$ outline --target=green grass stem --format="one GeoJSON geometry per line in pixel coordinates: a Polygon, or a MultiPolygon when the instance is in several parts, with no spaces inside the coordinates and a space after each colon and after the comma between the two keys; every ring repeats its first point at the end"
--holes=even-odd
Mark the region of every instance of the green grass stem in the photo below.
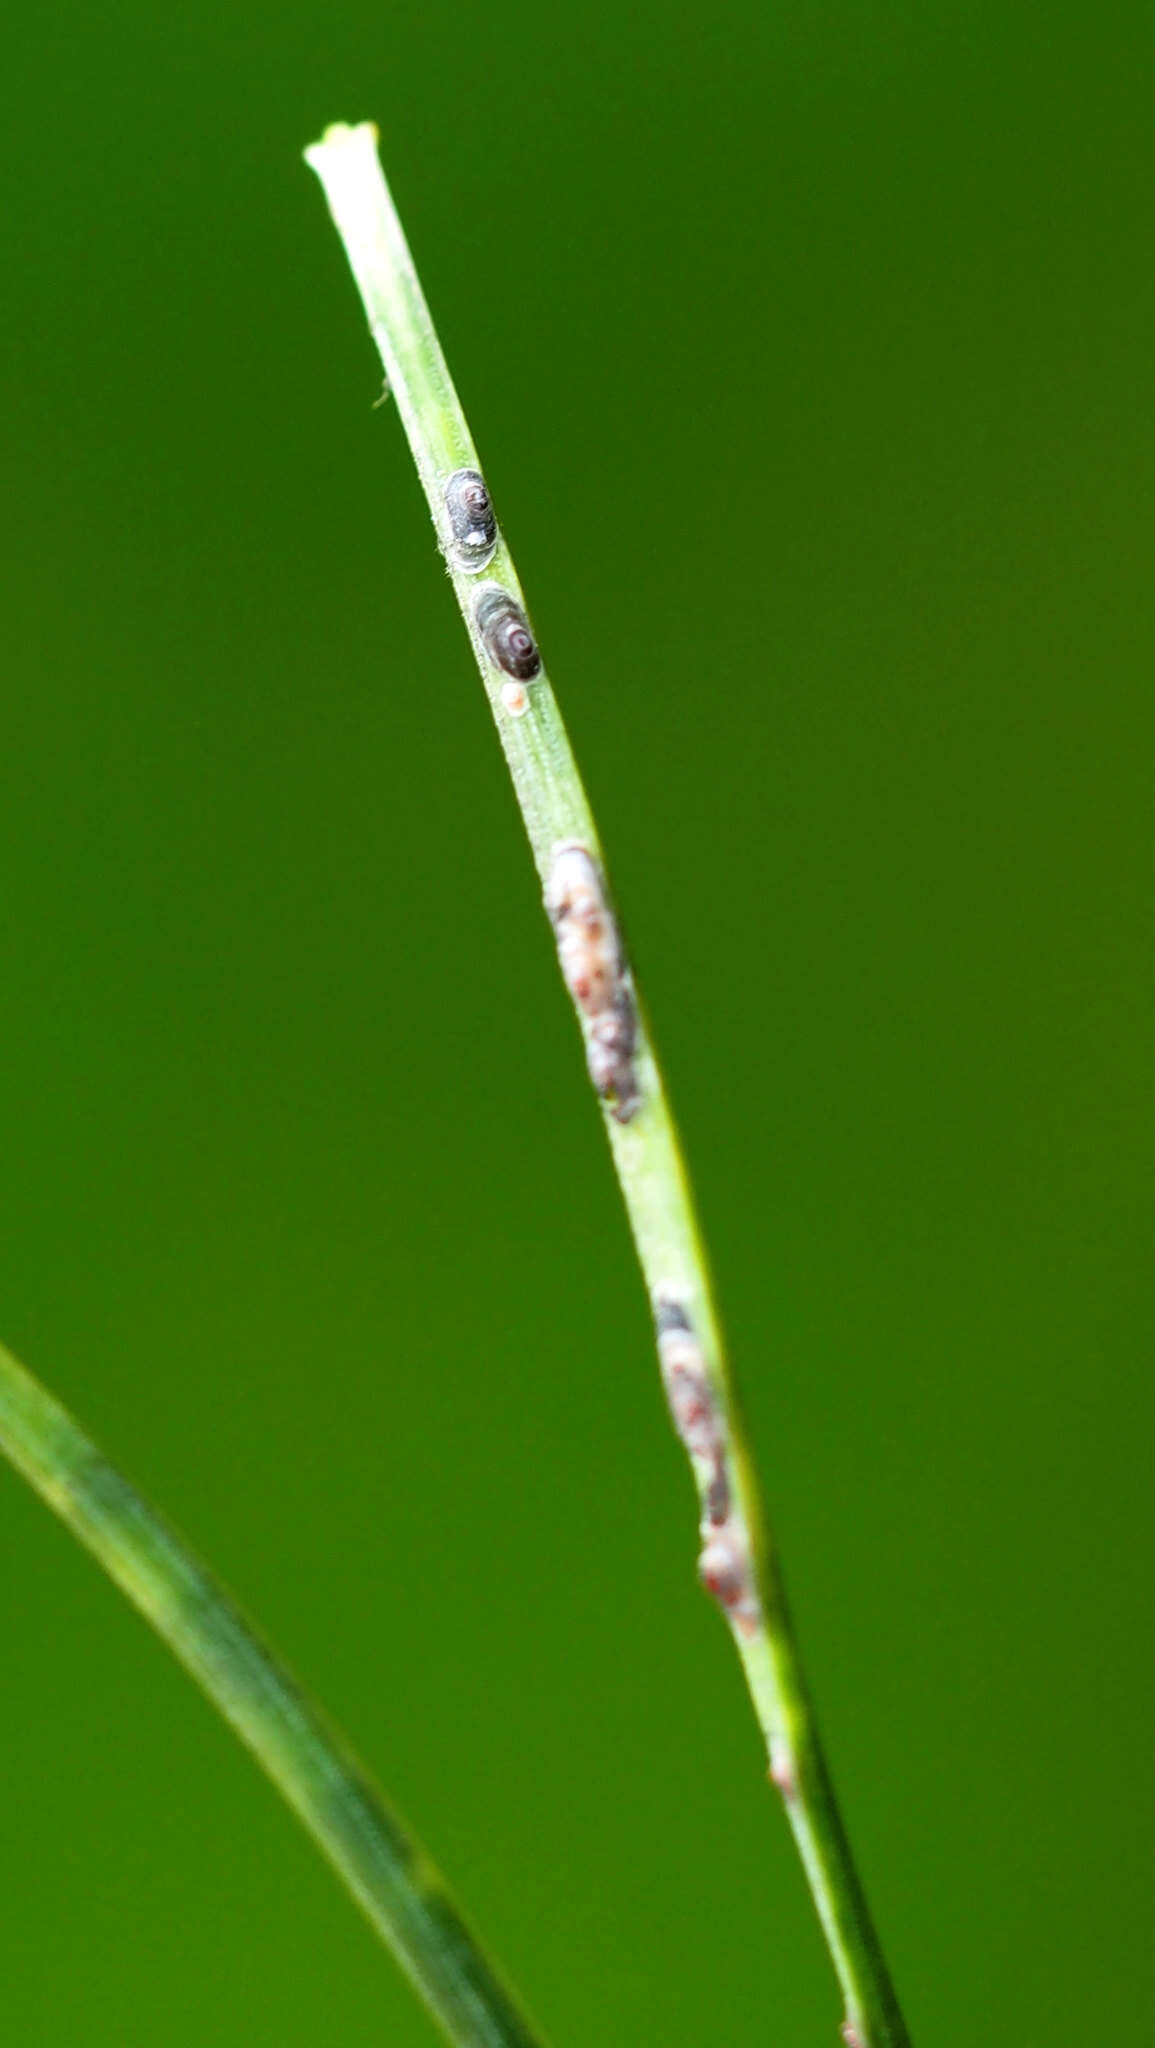
{"type": "Polygon", "coordinates": [[[549,680],[531,639],[514,563],[499,530],[490,556],[478,540],[462,547],[445,492],[452,477],[481,468],[378,160],[375,128],[336,124],[305,155],[325,189],[419,471],[504,749],[558,940],[564,975],[574,997],[659,1335],[659,1354],[676,1424],[691,1456],[703,1508],[701,1573],[727,1618],[767,1747],[770,1775],[783,1800],[841,1987],[845,2011],[842,2035],[851,2048],[909,2048],[908,2038],[851,1855],[823,1755],[718,1328],[711,1288],[677,1137],[615,921],[593,818],[549,680]],[[515,638],[501,647],[486,622],[486,599],[512,627],[515,638]]]}
{"type": "Polygon", "coordinates": [[[219,1584],[152,1508],[104,1458],[63,1407],[0,1347],[0,1448],[97,1560],[178,1657],[253,1754],[319,1844],[368,1918],[413,1981],[450,2040],[461,2048],[541,2048],[540,2037],[531,2029],[471,1935],[434,1867],[383,1801],[355,1756],[257,1635],[219,1584]]]}

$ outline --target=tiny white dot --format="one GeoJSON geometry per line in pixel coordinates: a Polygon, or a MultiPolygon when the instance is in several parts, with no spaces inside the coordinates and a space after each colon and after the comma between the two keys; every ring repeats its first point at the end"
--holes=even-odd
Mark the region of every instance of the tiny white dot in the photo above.
{"type": "Polygon", "coordinates": [[[528,707],[528,697],[524,688],[519,682],[511,681],[502,686],[501,701],[505,709],[511,716],[518,717],[523,716],[528,707]]]}

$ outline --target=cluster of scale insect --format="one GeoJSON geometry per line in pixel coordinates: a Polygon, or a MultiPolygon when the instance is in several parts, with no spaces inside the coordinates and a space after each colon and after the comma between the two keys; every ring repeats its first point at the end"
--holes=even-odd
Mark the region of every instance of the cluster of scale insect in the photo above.
{"type": "Polygon", "coordinates": [[[747,1539],[731,1497],[727,1468],[728,1443],[725,1419],[710,1384],[705,1358],[685,1307],[668,1297],[658,1297],[654,1306],[661,1373],[674,1425],[699,1475],[703,1499],[702,1544],[698,1567],[701,1581],[738,1631],[750,1636],[758,1627],[759,1609],[747,1539]]]}
{"type": "Polygon", "coordinates": [[[587,848],[573,841],[557,848],[546,890],[546,907],[554,928],[562,974],[583,1021],[589,1071],[595,1088],[617,1122],[628,1123],[641,1103],[635,1067],[637,1019],[632,986],[616,920],[607,900],[599,867],[587,848]]]}
{"type": "MultiPolygon", "coordinates": [[[[524,685],[539,676],[543,662],[523,607],[507,589],[496,583],[487,583],[479,589],[472,603],[473,624],[487,660],[509,678],[500,691],[501,704],[510,717],[521,718],[530,704],[524,685]]],[[[483,476],[476,469],[462,468],[453,472],[442,485],[441,533],[443,549],[451,566],[467,576],[477,576],[487,567],[497,552],[499,533],[495,513],[483,476]]]]}

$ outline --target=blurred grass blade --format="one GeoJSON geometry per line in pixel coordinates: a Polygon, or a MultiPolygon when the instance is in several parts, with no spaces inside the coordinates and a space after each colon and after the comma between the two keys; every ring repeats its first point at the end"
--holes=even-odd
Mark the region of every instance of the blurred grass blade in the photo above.
{"type": "Polygon", "coordinates": [[[463,2048],[540,2048],[540,2038],[528,2025],[466,1927],[437,1872],[385,1804],[353,1754],[253,1630],[219,1584],[150,1506],[103,1457],[62,1406],[0,1346],[0,1449],[91,1552],[165,1641],[249,1748],[324,1851],[371,1922],[409,1975],[451,2041],[463,2048]]]}

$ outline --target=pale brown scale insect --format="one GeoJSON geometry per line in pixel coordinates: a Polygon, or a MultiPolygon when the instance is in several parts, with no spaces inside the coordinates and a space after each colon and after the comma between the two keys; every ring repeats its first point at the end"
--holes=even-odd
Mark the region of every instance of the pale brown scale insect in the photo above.
{"type": "Polygon", "coordinates": [[[600,869],[587,849],[574,841],[557,848],[546,891],[546,907],[554,928],[563,978],[584,1022],[588,1065],[593,1084],[618,1121],[629,1122],[640,1101],[633,1061],[637,1032],[634,1000],[617,924],[606,897],[600,869]]]}
{"type": "Polygon", "coordinates": [[[557,936],[559,959],[566,984],[583,1014],[590,1018],[604,1015],[613,1003],[621,971],[620,950],[616,925],[606,904],[599,870],[588,851],[575,843],[559,848],[550,875],[546,896],[547,908],[557,936]]]}
{"type": "Polygon", "coordinates": [[[589,1017],[587,1059],[591,1077],[600,1096],[612,1098],[611,1113],[618,1122],[628,1122],[638,1106],[640,1098],[632,1062],[636,1036],[636,1025],[632,995],[624,988],[606,1010],[589,1017]]]}
{"type": "Polygon", "coordinates": [[[732,1503],[726,1469],[726,1432],[723,1416],[710,1385],[706,1363],[686,1309],[670,1297],[657,1296],[654,1305],[659,1358],[666,1395],[677,1433],[693,1459],[712,1468],[703,1493],[707,1523],[716,1527],[727,1521],[732,1503]]]}
{"type": "Polygon", "coordinates": [[[665,1328],[659,1327],[658,1350],[664,1385],[677,1432],[692,1456],[705,1462],[717,1463],[724,1439],[722,1423],[708,1380],[705,1362],[696,1339],[689,1327],[668,1324],[665,1328]]]}

